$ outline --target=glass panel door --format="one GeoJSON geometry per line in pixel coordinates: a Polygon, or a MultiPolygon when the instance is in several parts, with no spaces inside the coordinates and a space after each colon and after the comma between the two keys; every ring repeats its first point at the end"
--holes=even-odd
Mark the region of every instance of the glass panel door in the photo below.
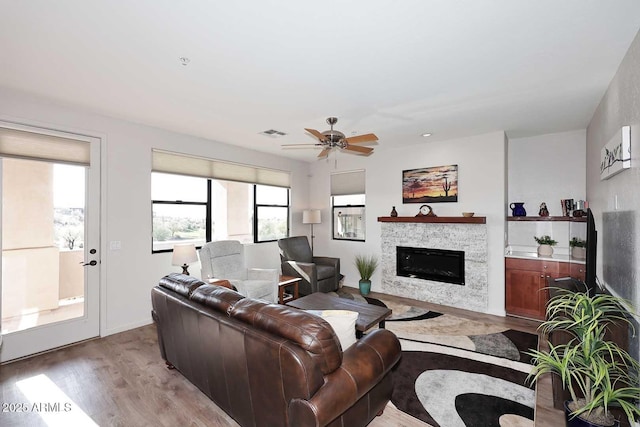
{"type": "Polygon", "coordinates": [[[2,246],[1,291],[1,326],[3,341],[0,351],[0,361],[6,361],[93,337],[99,335],[98,307],[99,289],[99,159],[99,140],[87,141],[91,146],[91,162],[89,166],[63,164],[52,161],[15,158],[0,158],[2,209],[2,229],[0,242],[2,246]]]}

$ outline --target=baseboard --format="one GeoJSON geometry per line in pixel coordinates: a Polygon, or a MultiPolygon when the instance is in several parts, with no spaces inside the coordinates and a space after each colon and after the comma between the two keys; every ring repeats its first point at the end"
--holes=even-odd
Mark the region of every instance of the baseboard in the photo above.
{"type": "Polygon", "coordinates": [[[125,325],[115,328],[105,330],[102,335],[103,337],[123,332],[140,327],[149,325],[153,323],[153,319],[150,317],[147,319],[125,325]]]}
{"type": "Polygon", "coordinates": [[[489,314],[502,317],[506,317],[507,312],[503,309],[495,309],[493,310],[489,310],[488,309],[487,314],[489,314]]]}

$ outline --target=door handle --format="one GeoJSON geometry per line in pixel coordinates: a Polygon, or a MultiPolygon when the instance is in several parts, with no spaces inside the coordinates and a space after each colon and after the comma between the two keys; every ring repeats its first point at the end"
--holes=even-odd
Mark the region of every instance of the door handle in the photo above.
{"type": "Polygon", "coordinates": [[[97,265],[97,261],[96,260],[92,260],[89,262],[84,262],[86,263],[81,262],[82,266],[95,266],[97,265]]]}

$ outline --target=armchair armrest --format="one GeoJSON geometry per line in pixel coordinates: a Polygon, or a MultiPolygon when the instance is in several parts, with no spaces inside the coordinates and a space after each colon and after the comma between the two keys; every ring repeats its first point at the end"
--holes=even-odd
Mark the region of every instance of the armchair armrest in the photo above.
{"type": "Polygon", "coordinates": [[[251,268],[247,270],[247,278],[250,280],[267,280],[272,281],[277,284],[279,280],[279,274],[277,269],[269,269],[251,268]]]}
{"type": "Polygon", "coordinates": [[[317,271],[315,263],[310,263],[291,261],[286,261],[282,263],[282,271],[283,275],[289,275],[293,276],[300,277],[304,280],[310,283],[317,283],[317,271]]]}
{"type": "Polygon", "coordinates": [[[319,265],[326,265],[334,267],[336,269],[336,273],[340,273],[340,258],[321,256],[314,256],[313,258],[313,262],[319,265]]]}
{"type": "Polygon", "coordinates": [[[309,400],[299,399],[293,399],[289,406],[289,413],[291,425],[324,426],[343,413],[379,383],[382,379],[396,364],[400,360],[401,352],[400,344],[396,336],[390,331],[379,329],[367,335],[343,353],[343,363],[337,370],[327,376],[324,384],[309,400]]]}

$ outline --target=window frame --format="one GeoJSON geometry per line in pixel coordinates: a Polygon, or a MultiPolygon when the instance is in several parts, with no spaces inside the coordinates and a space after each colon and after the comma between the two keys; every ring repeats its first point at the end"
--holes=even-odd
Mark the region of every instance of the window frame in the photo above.
{"type": "MultiPolygon", "coordinates": [[[[211,196],[212,192],[212,184],[211,179],[206,179],[207,185],[206,184],[207,202],[201,202],[177,200],[172,201],[168,200],[152,200],[151,207],[152,240],[151,238],[152,250],[152,254],[173,252],[173,248],[169,249],[162,249],[156,250],[154,249],[153,226],[153,217],[154,205],[182,205],[201,206],[205,206],[205,241],[210,243],[212,236],[211,218],[212,212],[211,196]]],[[[196,247],[196,249],[200,249],[202,245],[196,247]]]]}
{"type": "Polygon", "coordinates": [[[286,237],[290,237],[290,188],[280,187],[278,188],[285,188],[287,191],[287,205],[271,204],[261,204],[257,203],[257,186],[260,185],[269,186],[262,184],[253,184],[253,239],[254,243],[264,243],[277,241],[279,239],[262,240],[258,240],[258,211],[260,207],[267,207],[286,208],[287,212],[286,217],[287,217],[287,221],[286,237]]]}
{"type": "MultiPolygon", "coordinates": [[[[151,200],[151,215],[152,235],[151,244],[152,254],[159,253],[169,253],[173,252],[173,248],[167,249],[154,249],[153,230],[153,210],[154,205],[180,205],[205,206],[205,242],[211,242],[213,230],[212,227],[212,192],[213,178],[205,178],[207,183],[206,188],[206,202],[202,202],[179,200],[151,200]]],[[[245,184],[253,186],[253,219],[252,217],[253,244],[277,241],[277,239],[269,240],[258,240],[258,207],[271,207],[286,208],[287,212],[287,230],[286,232],[287,238],[290,234],[290,220],[291,204],[290,188],[284,187],[278,187],[287,189],[287,205],[273,204],[259,204],[256,202],[257,198],[257,185],[270,186],[266,184],[246,183],[245,184]]],[[[202,245],[196,247],[196,249],[201,249],[202,245]]],[[[186,175],[175,174],[179,176],[190,176],[186,175]]],[[[153,171],[151,173],[163,173],[153,171]]],[[[225,180],[215,180],[224,182],[225,180]]]]}
{"type": "Polygon", "coordinates": [[[357,204],[335,205],[335,199],[336,195],[331,196],[332,209],[331,213],[332,225],[332,240],[362,242],[366,242],[366,223],[364,229],[364,233],[365,237],[363,239],[355,238],[344,238],[336,237],[335,231],[335,227],[336,209],[351,208],[361,208],[363,213],[366,214],[366,193],[361,193],[365,198],[365,204],[357,204]]]}

